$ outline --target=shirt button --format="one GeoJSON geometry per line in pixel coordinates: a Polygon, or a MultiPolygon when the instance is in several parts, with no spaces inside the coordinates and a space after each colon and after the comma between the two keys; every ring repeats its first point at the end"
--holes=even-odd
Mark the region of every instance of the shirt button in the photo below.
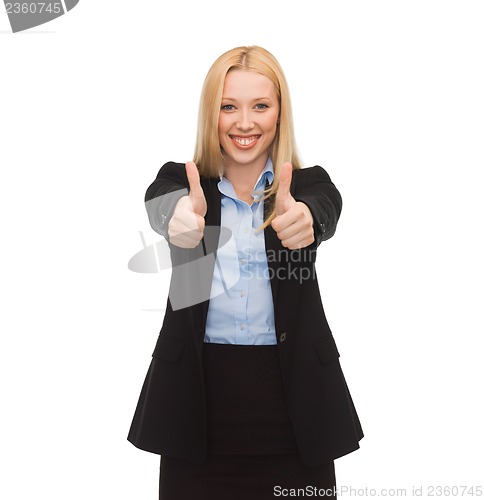
{"type": "Polygon", "coordinates": [[[243,330],[244,330],[245,326],[243,323],[240,325],[240,329],[243,330]]]}
{"type": "Polygon", "coordinates": [[[241,290],[240,295],[242,298],[245,294],[245,292],[243,291],[242,292],[241,290]]]}
{"type": "Polygon", "coordinates": [[[248,233],[249,229],[248,227],[245,227],[243,231],[244,233],[248,233]]]}

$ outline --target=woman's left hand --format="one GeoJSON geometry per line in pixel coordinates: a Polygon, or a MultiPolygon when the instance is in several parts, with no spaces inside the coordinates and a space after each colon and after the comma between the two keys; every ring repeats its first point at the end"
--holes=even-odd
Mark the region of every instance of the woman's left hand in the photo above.
{"type": "Polygon", "coordinates": [[[276,215],[271,224],[283,246],[292,249],[297,249],[306,247],[315,241],[313,225],[313,218],[309,208],[305,203],[296,201],[290,193],[290,186],[292,178],[292,164],[288,162],[282,165],[280,176],[279,186],[275,201],[276,209],[276,215]]]}

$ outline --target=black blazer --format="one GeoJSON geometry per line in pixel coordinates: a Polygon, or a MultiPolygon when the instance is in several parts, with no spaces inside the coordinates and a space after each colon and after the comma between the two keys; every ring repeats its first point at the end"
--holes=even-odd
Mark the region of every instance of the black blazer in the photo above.
{"type": "MultiPolygon", "coordinates": [[[[273,298],[277,344],[288,409],[302,462],[308,466],[317,466],[356,450],[364,434],[339,362],[339,353],[324,312],[314,265],[318,244],[334,235],[342,207],[342,198],[326,172],[320,165],[293,171],[290,191],[294,198],[308,205],[314,220],[315,241],[304,249],[290,250],[285,248],[270,225],[264,231],[266,251],[273,298]]],[[[165,315],[130,428],[127,440],[142,450],[201,463],[207,460],[207,423],[202,351],[209,300],[205,300],[194,305],[173,310],[169,295],[165,315]]],[[[207,201],[206,230],[200,244],[195,249],[183,249],[169,244],[173,267],[170,288],[175,284],[186,283],[186,290],[205,285],[194,284],[193,276],[183,270],[188,267],[182,265],[210,254],[216,254],[221,220],[221,194],[217,186],[219,179],[201,176],[200,181],[207,201]],[[207,230],[212,225],[216,232],[207,230]]],[[[147,189],[145,200],[151,227],[168,240],[168,225],[178,199],[190,192],[184,164],[168,162],[161,168],[155,180],[147,189]]],[[[214,264],[208,261],[207,276],[213,276],[214,264]]],[[[268,203],[264,203],[264,221],[268,214],[268,203]]]]}

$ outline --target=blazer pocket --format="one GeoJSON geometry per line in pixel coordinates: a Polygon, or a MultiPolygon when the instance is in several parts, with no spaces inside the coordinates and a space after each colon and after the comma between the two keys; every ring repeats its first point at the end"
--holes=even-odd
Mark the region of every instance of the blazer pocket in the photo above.
{"type": "Polygon", "coordinates": [[[315,343],[314,347],[321,363],[325,364],[335,360],[340,357],[335,341],[332,335],[331,335],[315,343]]]}
{"type": "Polygon", "coordinates": [[[185,345],[184,341],[173,337],[168,337],[164,335],[160,335],[157,341],[155,348],[153,352],[152,357],[168,362],[176,362],[179,360],[185,345]]]}

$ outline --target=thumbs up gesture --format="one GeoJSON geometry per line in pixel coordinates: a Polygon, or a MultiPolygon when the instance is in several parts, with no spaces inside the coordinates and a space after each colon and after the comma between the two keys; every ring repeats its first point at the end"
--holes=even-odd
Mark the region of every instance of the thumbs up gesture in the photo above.
{"type": "Polygon", "coordinates": [[[195,248],[202,239],[205,226],[205,217],[207,210],[207,205],[203,190],[200,183],[200,178],[198,170],[194,162],[188,161],[185,166],[190,189],[189,194],[180,198],[177,203],[168,227],[168,234],[170,243],[182,248],[195,248]]]}
{"type": "Polygon", "coordinates": [[[290,186],[292,178],[292,167],[291,163],[287,162],[282,165],[280,175],[279,185],[275,201],[276,215],[271,224],[283,246],[292,249],[304,248],[314,242],[313,218],[309,208],[305,203],[296,201],[292,196],[290,192],[290,186]]]}

